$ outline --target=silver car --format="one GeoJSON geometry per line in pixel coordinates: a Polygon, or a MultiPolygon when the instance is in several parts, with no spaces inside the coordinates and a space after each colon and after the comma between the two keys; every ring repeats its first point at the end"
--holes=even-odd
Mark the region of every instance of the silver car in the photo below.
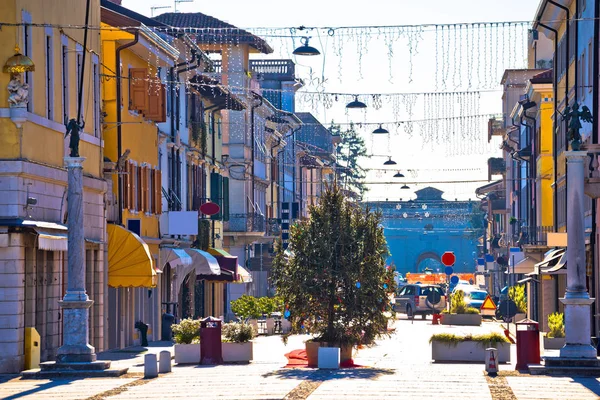
{"type": "Polygon", "coordinates": [[[416,315],[421,315],[423,320],[429,314],[439,313],[446,308],[446,297],[441,287],[436,285],[424,284],[408,284],[400,289],[394,300],[393,310],[400,313],[406,313],[408,318],[411,319],[416,315]]]}

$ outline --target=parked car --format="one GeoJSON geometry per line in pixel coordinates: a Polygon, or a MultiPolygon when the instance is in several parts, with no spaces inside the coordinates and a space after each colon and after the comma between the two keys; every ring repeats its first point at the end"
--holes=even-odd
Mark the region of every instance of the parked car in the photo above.
{"type": "Polygon", "coordinates": [[[441,312],[446,306],[446,297],[443,290],[438,285],[422,284],[407,284],[399,290],[395,299],[393,308],[395,312],[406,313],[408,318],[411,319],[416,315],[421,315],[423,320],[428,315],[441,312]]]}
{"type": "Polygon", "coordinates": [[[479,309],[480,309],[488,295],[488,292],[482,289],[474,288],[473,289],[464,287],[461,287],[454,290],[463,290],[465,295],[464,299],[467,306],[473,307],[479,309]]]}

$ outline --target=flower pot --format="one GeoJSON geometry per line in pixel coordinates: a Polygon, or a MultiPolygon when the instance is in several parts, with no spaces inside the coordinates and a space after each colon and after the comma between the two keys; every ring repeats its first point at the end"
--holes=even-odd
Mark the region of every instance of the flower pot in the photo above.
{"type": "Polygon", "coordinates": [[[199,364],[201,357],[200,343],[193,344],[175,344],[174,346],[175,364],[199,364]]]}
{"type": "MultiPolygon", "coordinates": [[[[486,355],[486,348],[490,348],[490,344],[473,341],[463,341],[456,344],[448,343],[435,340],[431,342],[432,352],[432,359],[436,361],[455,362],[479,362],[484,363],[486,355]]],[[[510,362],[510,343],[497,343],[492,346],[498,350],[498,358],[497,362],[510,362]]]]}
{"type": "Polygon", "coordinates": [[[543,339],[544,349],[549,350],[560,350],[565,344],[565,338],[551,338],[546,336],[545,335],[543,339]]]}
{"type": "MultiPolygon", "coordinates": [[[[318,353],[320,347],[329,347],[327,342],[321,342],[307,341],[305,344],[308,363],[308,367],[318,367],[318,353]]],[[[342,363],[351,359],[352,359],[352,354],[353,346],[345,345],[340,348],[340,363],[342,363]]]]}
{"type": "Polygon", "coordinates": [[[253,360],[253,344],[250,340],[250,342],[240,343],[222,342],[222,352],[223,362],[231,362],[240,363],[245,362],[247,363],[253,360]]]}
{"type": "Polygon", "coordinates": [[[442,314],[441,321],[442,325],[449,325],[472,326],[480,326],[482,321],[481,315],[477,314],[442,314]]]}

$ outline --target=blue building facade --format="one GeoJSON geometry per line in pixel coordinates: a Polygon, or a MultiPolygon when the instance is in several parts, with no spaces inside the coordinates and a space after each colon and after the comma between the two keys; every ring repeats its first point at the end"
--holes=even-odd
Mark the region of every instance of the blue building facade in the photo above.
{"type": "Polygon", "coordinates": [[[386,263],[395,265],[397,271],[403,275],[407,273],[423,272],[425,268],[429,268],[435,272],[443,272],[444,268],[440,260],[443,253],[447,251],[453,251],[457,259],[453,270],[458,273],[464,273],[474,272],[477,255],[478,234],[471,228],[472,209],[479,203],[472,201],[449,201],[442,198],[442,191],[432,187],[427,187],[416,192],[417,198],[413,200],[403,201],[367,202],[366,206],[382,212],[384,231],[391,255],[386,263]]]}

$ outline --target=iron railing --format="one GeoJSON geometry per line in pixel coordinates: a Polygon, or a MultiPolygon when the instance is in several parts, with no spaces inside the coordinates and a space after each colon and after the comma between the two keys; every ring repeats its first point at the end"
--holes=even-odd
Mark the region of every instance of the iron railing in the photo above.
{"type": "Polygon", "coordinates": [[[553,226],[520,226],[517,242],[518,245],[540,245],[542,246],[547,244],[547,236],[548,232],[553,232],[553,226]]]}
{"type": "Polygon", "coordinates": [[[276,218],[268,218],[266,224],[266,232],[267,236],[279,236],[281,233],[281,220],[276,218]]]}
{"type": "Polygon", "coordinates": [[[240,213],[236,214],[229,214],[229,221],[225,222],[225,231],[234,232],[265,232],[265,219],[264,215],[259,214],[255,213],[240,213]]]}

